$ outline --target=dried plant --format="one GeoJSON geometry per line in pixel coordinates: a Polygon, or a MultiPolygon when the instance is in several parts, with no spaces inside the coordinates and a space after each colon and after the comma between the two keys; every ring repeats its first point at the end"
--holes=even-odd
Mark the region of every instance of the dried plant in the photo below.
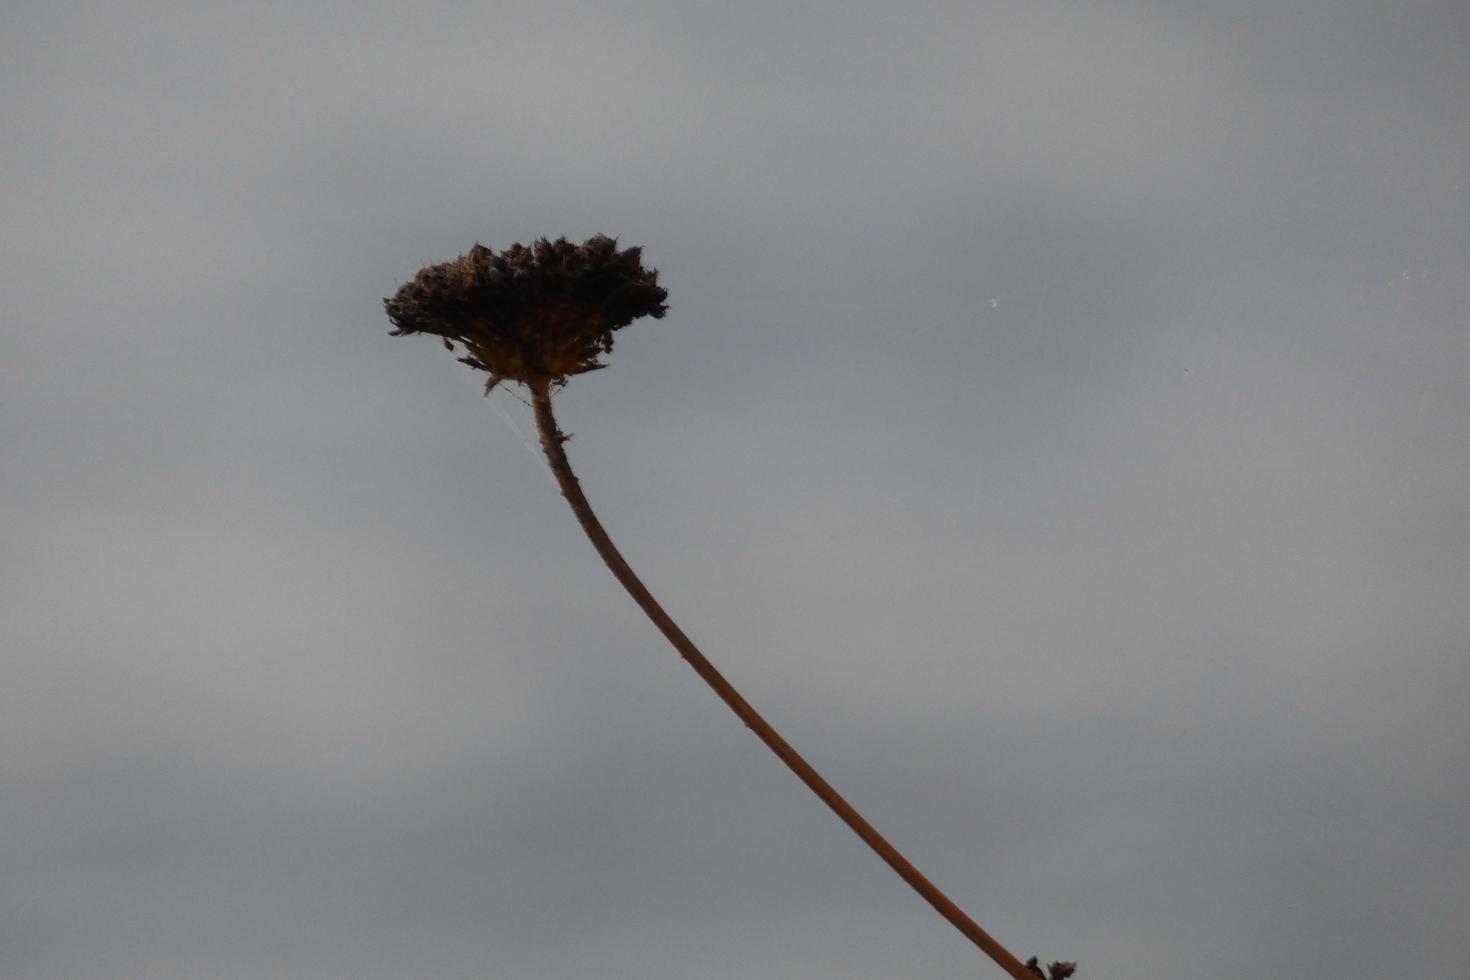
{"type": "Polygon", "coordinates": [[[1059,961],[1049,964],[1045,973],[1039,964],[1038,958],[1032,957],[1024,964],[1032,974],[1042,980],[1067,980],[1076,974],[1076,964],[1072,962],[1059,961]]]}
{"type": "MultiPolygon", "coordinates": [[[[622,585],[685,660],[753,732],[866,843],[944,917],[1016,980],[1031,980],[1042,975],[1035,959],[1023,965],[916,869],[765,721],[717,670],[655,600],[613,544],[584,495],[562,447],[568,438],[559,428],[552,409],[552,392],[567,383],[569,377],[605,366],[598,358],[612,350],[614,332],[644,316],[663,317],[667,292],[658,285],[657,271],[644,268],[638,247],[619,251],[615,240],[600,235],[580,244],[542,239],[529,246],[517,244],[497,253],[479,244],[456,260],[424,268],[384,303],[396,335],[429,334],[439,336],[451,351],[457,342],[467,353],[459,360],[487,374],[486,395],[501,381],[515,381],[529,389],[541,446],[563,494],[594,547],[622,585]]],[[[1073,964],[1054,963],[1051,980],[1072,976],[1073,964]]]]}

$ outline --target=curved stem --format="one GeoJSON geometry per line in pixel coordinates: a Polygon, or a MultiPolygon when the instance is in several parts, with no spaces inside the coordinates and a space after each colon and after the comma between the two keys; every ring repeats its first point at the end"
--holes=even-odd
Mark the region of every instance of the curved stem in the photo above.
{"type": "Polygon", "coordinates": [[[867,844],[947,920],[1016,980],[1035,980],[1035,975],[977,924],[904,857],[762,718],[720,673],[667,614],[628,565],[599,522],[574,475],[562,446],[567,437],[559,431],[552,409],[548,383],[531,384],[536,423],[542,448],[563,494],[593,546],[622,585],[685,660],[751,730],[867,844]]]}

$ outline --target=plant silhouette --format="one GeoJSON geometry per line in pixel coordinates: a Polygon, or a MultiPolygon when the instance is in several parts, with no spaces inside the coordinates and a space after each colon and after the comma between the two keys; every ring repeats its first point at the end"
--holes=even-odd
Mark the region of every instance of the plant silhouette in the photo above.
{"type": "MultiPolygon", "coordinates": [[[[598,235],[579,245],[562,238],[512,246],[499,254],[479,244],[453,261],[426,267],[384,302],[395,335],[428,334],[439,336],[451,351],[459,343],[467,353],[459,360],[487,374],[486,394],[504,380],[522,384],[529,390],[541,447],[562,493],[594,548],[621,584],[684,659],[747,726],[874,851],[944,917],[1016,980],[1033,980],[1042,975],[1035,959],[1024,965],[976,923],[903,856],[776,732],[719,672],[657,602],[616,548],[584,495],[563,448],[567,439],[553,413],[552,396],[571,376],[604,367],[599,357],[612,351],[614,332],[645,316],[663,317],[668,293],[658,285],[658,272],[643,267],[640,248],[618,250],[616,240],[598,235]]],[[[1072,963],[1055,963],[1050,967],[1054,980],[1071,975],[1072,963]]]]}

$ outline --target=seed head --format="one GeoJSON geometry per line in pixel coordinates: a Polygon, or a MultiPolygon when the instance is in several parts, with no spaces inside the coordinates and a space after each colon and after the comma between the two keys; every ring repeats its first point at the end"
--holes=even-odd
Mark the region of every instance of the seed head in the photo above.
{"type": "Polygon", "coordinates": [[[667,292],[657,284],[657,271],[643,268],[640,247],[618,250],[616,240],[598,234],[579,246],[559,237],[555,242],[542,238],[530,246],[516,244],[498,253],[477,243],[468,253],[450,262],[425,267],[384,302],[395,336],[424,333],[440,336],[450,350],[457,341],[468,353],[459,360],[490,375],[487,390],[503,378],[530,384],[564,383],[567,377],[605,366],[598,358],[613,349],[613,332],[644,316],[663,317],[667,292]]]}

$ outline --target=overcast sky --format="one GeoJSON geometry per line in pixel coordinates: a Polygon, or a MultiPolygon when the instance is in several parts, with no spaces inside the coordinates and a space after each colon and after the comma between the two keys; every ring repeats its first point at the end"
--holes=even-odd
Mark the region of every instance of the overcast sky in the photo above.
{"type": "Polygon", "coordinates": [[[1447,2],[947,3],[66,3],[9,1],[0,38],[0,888],[0,977],[81,980],[966,979],[1002,974],[879,862],[701,686],[601,567],[536,456],[529,411],[424,338],[390,339],[381,301],[424,264],[540,236],[613,234],[660,268],[671,312],[621,332],[609,369],[579,378],[556,401],[575,468],[613,536],[674,616],[781,731],[941,887],[1016,954],[1079,960],[1079,980],[1461,976],[1470,886],[1470,5],[1447,2]]]}

